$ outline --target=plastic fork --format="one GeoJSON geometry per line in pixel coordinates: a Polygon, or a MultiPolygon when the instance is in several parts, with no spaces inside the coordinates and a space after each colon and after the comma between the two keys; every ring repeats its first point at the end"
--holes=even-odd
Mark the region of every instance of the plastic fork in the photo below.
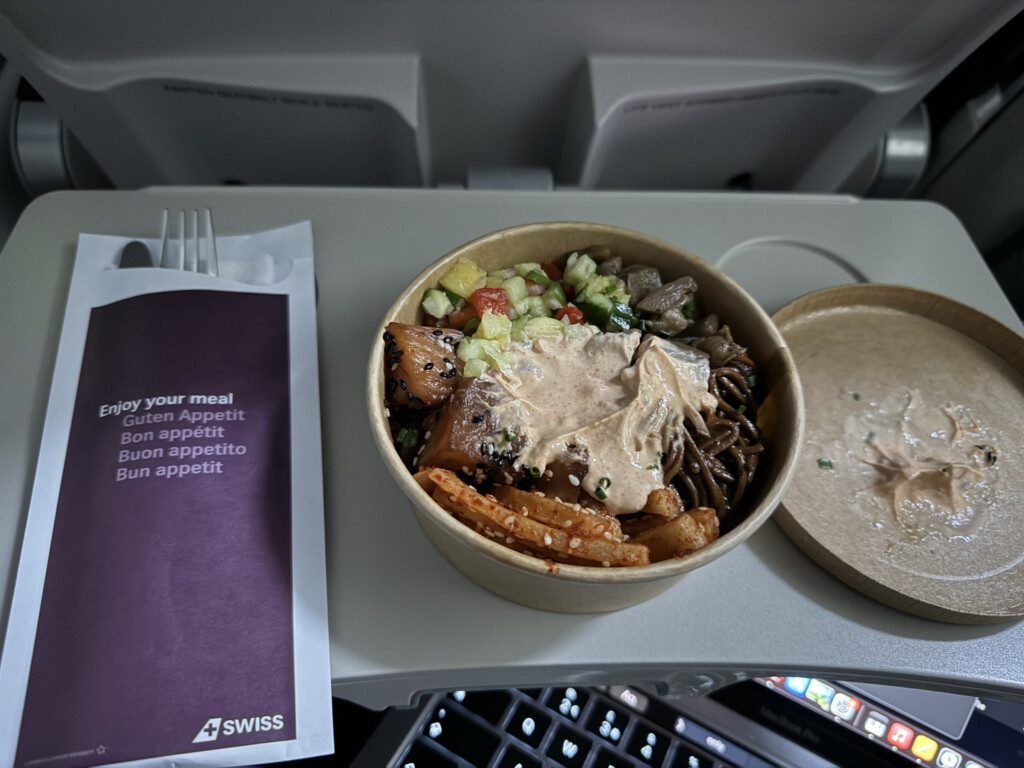
{"type": "Polygon", "coordinates": [[[204,233],[200,234],[200,215],[198,210],[193,209],[189,217],[184,209],[178,211],[177,215],[176,238],[170,233],[171,217],[169,209],[164,209],[162,217],[159,263],[160,268],[203,273],[217,277],[219,272],[215,235],[211,208],[204,208],[202,217],[204,233]]]}

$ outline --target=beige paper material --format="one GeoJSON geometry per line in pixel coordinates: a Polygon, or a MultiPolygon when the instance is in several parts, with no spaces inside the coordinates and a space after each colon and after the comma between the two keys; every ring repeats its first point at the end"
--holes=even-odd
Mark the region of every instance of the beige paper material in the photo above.
{"type": "Polygon", "coordinates": [[[790,304],[773,317],[793,352],[804,390],[807,422],[800,463],[775,517],[783,529],[810,557],[847,584],[884,603],[913,614],[956,623],[994,623],[1024,616],[1024,375],[1024,338],[978,311],[931,293],[896,286],[856,285],[815,292],[790,304]]]}

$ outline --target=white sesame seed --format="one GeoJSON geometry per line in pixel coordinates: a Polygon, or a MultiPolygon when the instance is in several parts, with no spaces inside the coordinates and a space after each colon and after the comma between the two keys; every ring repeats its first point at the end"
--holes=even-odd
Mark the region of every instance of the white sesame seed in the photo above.
{"type": "Polygon", "coordinates": [[[569,542],[569,547],[574,548],[579,547],[583,541],[578,537],[573,537],[569,542]]]}
{"type": "Polygon", "coordinates": [[[545,545],[550,546],[552,543],[552,539],[550,535],[551,534],[545,534],[544,537],[544,541],[545,545]]]}
{"type": "Polygon", "coordinates": [[[577,476],[573,474],[569,474],[568,477],[570,484],[574,486],[580,486],[580,480],[577,476]]]}

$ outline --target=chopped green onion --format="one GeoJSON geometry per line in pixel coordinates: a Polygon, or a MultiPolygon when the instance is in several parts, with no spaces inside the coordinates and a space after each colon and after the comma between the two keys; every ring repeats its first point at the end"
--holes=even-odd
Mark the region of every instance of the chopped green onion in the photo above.
{"type": "Polygon", "coordinates": [[[531,477],[536,478],[540,477],[542,473],[540,467],[536,466],[531,466],[526,469],[528,473],[531,477]]]}
{"type": "Polygon", "coordinates": [[[608,496],[607,491],[602,487],[598,486],[595,490],[594,495],[600,500],[606,500],[608,496]]]}
{"type": "Polygon", "coordinates": [[[611,486],[611,481],[609,477],[606,476],[601,478],[598,482],[598,487],[606,489],[611,486]]]}
{"type": "Polygon", "coordinates": [[[746,381],[747,385],[752,388],[757,386],[757,379],[756,374],[752,374],[748,375],[746,381]]]}
{"type": "Polygon", "coordinates": [[[741,415],[745,413],[748,407],[744,404],[738,407],[736,411],[738,415],[741,415]]]}
{"type": "Polygon", "coordinates": [[[418,430],[416,429],[402,427],[397,433],[395,437],[396,443],[403,447],[413,447],[418,441],[418,430]]]}
{"type": "Polygon", "coordinates": [[[684,317],[688,319],[692,319],[694,315],[694,311],[693,306],[691,302],[687,301],[680,307],[680,311],[684,317]]]}
{"type": "Polygon", "coordinates": [[[830,470],[834,468],[833,462],[828,459],[818,459],[817,463],[820,469],[826,469],[830,470]]]}
{"type": "Polygon", "coordinates": [[[856,392],[852,394],[852,396],[855,401],[859,401],[860,400],[860,396],[858,392],[857,394],[856,392]]]}
{"type": "Polygon", "coordinates": [[[865,442],[871,444],[874,442],[875,438],[875,432],[871,431],[866,435],[865,442]]]}
{"type": "Polygon", "coordinates": [[[651,465],[647,465],[644,470],[651,471],[659,469],[658,465],[652,464],[651,465]]]}
{"type": "Polygon", "coordinates": [[[516,437],[515,433],[508,427],[505,427],[503,432],[505,441],[508,442],[513,442],[516,437]]]}

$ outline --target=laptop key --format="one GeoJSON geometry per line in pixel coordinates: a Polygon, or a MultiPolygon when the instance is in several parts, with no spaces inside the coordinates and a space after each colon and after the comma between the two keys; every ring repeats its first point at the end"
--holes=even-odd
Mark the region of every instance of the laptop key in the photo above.
{"type": "Polygon", "coordinates": [[[420,740],[416,740],[411,745],[404,757],[396,764],[402,768],[458,768],[458,764],[453,760],[443,755],[420,740]]]}
{"type": "Polygon", "coordinates": [[[671,768],[714,768],[715,760],[710,756],[685,744],[680,744],[673,757],[671,768]]]}
{"type": "Polygon", "coordinates": [[[596,705],[587,721],[586,727],[588,731],[600,737],[611,744],[616,745],[620,743],[627,724],[629,720],[629,716],[626,710],[615,706],[601,703],[600,707],[596,705]]]}
{"type": "Polygon", "coordinates": [[[548,708],[575,722],[579,722],[581,715],[589,697],[584,690],[573,687],[553,688],[547,702],[548,708]]]}
{"type": "Polygon", "coordinates": [[[652,728],[644,724],[639,724],[634,730],[626,750],[627,753],[649,765],[662,765],[668,750],[670,738],[666,733],[652,728]]]}
{"type": "Polygon", "coordinates": [[[535,748],[539,747],[545,735],[551,724],[552,720],[543,710],[524,701],[519,701],[506,727],[507,732],[535,748]]]}
{"type": "Polygon", "coordinates": [[[571,730],[567,726],[559,725],[551,741],[547,751],[547,756],[565,768],[583,768],[590,751],[591,739],[585,735],[571,730]]]}
{"type": "Polygon", "coordinates": [[[474,765],[486,765],[500,745],[500,737],[479,725],[466,715],[443,700],[435,709],[431,718],[426,721],[423,727],[423,732],[427,737],[443,747],[474,765]]]}
{"type": "Polygon", "coordinates": [[[512,694],[506,690],[483,690],[479,691],[455,691],[449,694],[452,699],[486,720],[495,726],[500,723],[507,708],[512,699],[512,694]]]}
{"type": "Polygon", "coordinates": [[[513,745],[510,745],[495,768],[543,768],[540,760],[517,747],[513,745]]]}
{"type": "Polygon", "coordinates": [[[636,764],[632,761],[618,754],[601,747],[601,749],[591,768],[636,768],[636,764]]]}

